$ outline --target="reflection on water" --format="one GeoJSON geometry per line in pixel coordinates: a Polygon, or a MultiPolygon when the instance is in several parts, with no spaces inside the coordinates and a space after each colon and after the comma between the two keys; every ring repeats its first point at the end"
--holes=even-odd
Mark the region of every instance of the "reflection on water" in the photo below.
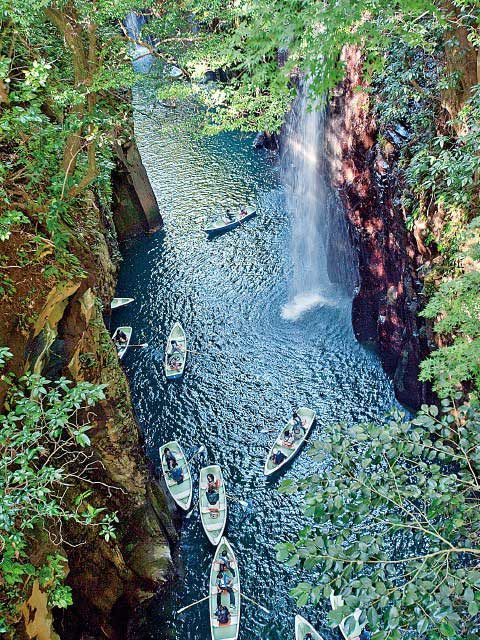
{"type": "MultiPolygon", "coordinates": [[[[356,344],[350,325],[350,302],[345,299],[313,308],[296,320],[282,318],[281,309],[288,299],[288,282],[291,276],[290,225],[274,158],[251,150],[252,138],[233,134],[197,141],[183,130],[181,114],[155,107],[148,116],[152,102],[147,92],[137,94],[136,130],[142,154],[165,219],[165,230],[150,237],[137,239],[126,246],[117,294],[135,297],[135,302],[115,312],[112,326],[132,324],[134,343],[148,341],[149,348],[129,351],[123,361],[129,377],[137,416],[144,432],[148,455],[158,467],[158,445],[177,437],[188,452],[203,442],[208,450],[204,461],[222,465],[229,494],[250,500],[247,510],[231,501],[226,533],[237,554],[244,593],[263,603],[274,612],[269,616],[244,600],[240,640],[272,640],[293,638],[295,606],[288,593],[301,577],[298,570],[276,562],[274,544],[289,537],[306,523],[298,496],[279,496],[277,478],[267,481],[262,474],[263,463],[274,433],[261,433],[262,428],[276,429],[297,405],[311,406],[319,416],[312,437],[321,439],[324,423],[373,419],[394,403],[391,388],[375,357],[356,344]],[[182,321],[192,348],[183,381],[166,383],[162,369],[163,343],[174,321],[182,321]],[[239,229],[209,241],[202,230],[206,220],[224,206],[236,207],[242,204],[257,204],[258,216],[239,229]]],[[[205,640],[210,637],[207,606],[202,604],[176,617],[175,610],[205,595],[213,553],[196,515],[182,524],[180,554],[183,570],[169,597],[156,599],[131,634],[135,640],[205,640]]],[[[304,452],[284,472],[285,477],[300,477],[319,468],[304,452]]],[[[324,632],[325,639],[338,636],[326,629],[324,610],[304,608],[303,613],[324,632]]],[[[192,470],[195,478],[198,472],[198,461],[192,470]]]]}

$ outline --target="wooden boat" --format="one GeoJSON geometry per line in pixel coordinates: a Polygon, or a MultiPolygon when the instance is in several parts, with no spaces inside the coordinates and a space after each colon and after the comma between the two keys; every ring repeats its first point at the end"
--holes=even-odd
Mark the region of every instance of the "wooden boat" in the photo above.
{"type": "Polygon", "coordinates": [[[225,485],[221,469],[219,465],[211,465],[201,469],[199,479],[199,505],[201,521],[206,534],[212,545],[217,546],[224,532],[227,516],[227,502],[225,485]],[[217,482],[218,500],[215,504],[211,504],[207,499],[207,488],[208,484],[207,475],[211,473],[217,482]]]}
{"type": "Polygon", "coordinates": [[[132,334],[132,327],[128,326],[117,327],[112,337],[112,338],[117,349],[119,359],[122,359],[126,352],[130,343],[131,338],[132,334]],[[121,330],[127,337],[127,342],[119,344],[116,340],[116,336],[121,330]]]}
{"type": "Polygon", "coordinates": [[[220,218],[213,222],[210,227],[205,228],[205,232],[210,236],[228,231],[235,228],[239,226],[256,215],[256,211],[254,207],[245,207],[246,215],[241,216],[240,211],[231,222],[224,218],[220,218]]]}
{"type": "Polygon", "coordinates": [[[187,461],[180,445],[175,439],[161,446],[159,449],[160,458],[164,479],[169,492],[173,499],[180,508],[186,511],[190,509],[192,500],[193,486],[189,465],[187,461]],[[183,481],[179,483],[172,479],[170,473],[168,466],[164,457],[164,452],[167,447],[176,458],[178,465],[183,469],[183,481]]]}
{"type": "Polygon", "coordinates": [[[309,433],[315,419],[315,412],[309,408],[301,407],[297,411],[303,423],[301,437],[288,447],[284,442],[284,434],[286,429],[291,429],[294,420],[290,420],[287,424],[281,431],[274,444],[269,451],[264,468],[264,473],[267,477],[280,469],[297,455],[305,440],[309,433]],[[271,459],[271,455],[278,452],[279,450],[287,457],[279,464],[275,465],[271,459]]]}
{"type": "MultiPolygon", "coordinates": [[[[353,640],[358,637],[359,637],[365,625],[364,624],[360,624],[359,620],[362,613],[361,609],[357,608],[353,613],[356,625],[351,632],[347,633],[345,627],[346,618],[340,622],[339,627],[343,637],[346,640],[353,640]]],[[[331,592],[330,597],[330,603],[333,611],[334,610],[341,607],[345,604],[343,597],[340,595],[335,595],[334,592],[331,592]]]]}
{"type": "Polygon", "coordinates": [[[164,364],[166,379],[177,379],[183,376],[186,362],[187,348],[186,335],[182,326],[179,322],[175,322],[167,340],[164,364]],[[174,345],[171,344],[175,341],[174,345]]]}
{"type": "Polygon", "coordinates": [[[117,298],[113,298],[110,305],[112,310],[116,309],[123,306],[127,305],[134,301],[134,298],[119,297],[117,298]]]}
{"type": "Polygon", "coordinates": [[[240,622],[241,597],[239,571],[235,555],[231,546],[224,536],[218,546],[213,561],[210,574],[209,589],[209,605],[211,636],[212,640],[237,640],[239,632],[240,622]],[[215,614],[217,607],[217,600],[218,588],[216,584],[217,576],[220,569],[220,557],[225,555],[229,562],[229,567],[228,574],[233,580],[232,588],[235,596],[235,608],[231,606],[229,593],[225,591],[220,594],[220,602],[230,610],[230,618],[228,623],[224,624],[219,623],[215,614]]]}
{"type": "Polygon", "coordinates": [[[299,615],[295,615],[295,640],[304,640],[307,633],[311,634],[313,640],[323,640],[323,638],[306,619],[299,615]]]}

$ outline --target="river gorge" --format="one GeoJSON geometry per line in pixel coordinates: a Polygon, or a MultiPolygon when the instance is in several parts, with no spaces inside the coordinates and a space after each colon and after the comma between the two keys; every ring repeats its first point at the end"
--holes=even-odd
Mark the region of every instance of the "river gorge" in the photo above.
{"type": "MultiPolygon", "coordinates": [[[[299,499],[278,494],[279,479],[266,480],[261,470],[276,430],[297,405],[313,407],[318,420],[311,439],[322,438],[322,424],[343,421],[351,423],[381,418],[395,402],[391,384],[374,354],[356,342],[351,326],[351,299],[343,286],[330,283],[327,297],[311,307],[311,300],[290,319],[284,308],[299,289],[293,287],[292,221],[277,155],[252,149],[253,136],[227,133],[208,138],[193,138],[187,126],[187,115],[180,109],[167,109],[156,103],[148,82],[135,91],[135,128],[138,145],[164,219],[163,231],[125,242],[116,295],[135,297],[134,303],[115,312],[112,326],[132,325],[134,343],[148,342],[148,348],[130,351],[124,360],[136,414],[144,434],[147,453],[154,466],[159,469],[158,447],[175,436],[190,454],[202,443],[208,449],[205,457],[192,462],[194,479],[201,464],[217,462],[223,469],[229,494],[248,501],[246,510],[231,500],[227,534],[238,556],[243,591],[273,611],[271,618],[244,600],[242,638],[282,639],[292,634],[294,611],[289,592],[301,575],[276,561],[274,545],[307,524],[299,499]],[[180,320],[186,329],[191,350],[184,379],[167,383],[163,371],[164,342],[175,320],[180,320]],[[245,204],[257,206],[258,215],[239,229],[209,241],[202,228],[215,212],[245,204]]],[[[201,604],[177,617],[174,611],[205,595],[212,552],[196,514],[180,523],[179,580],[148,607],[146,619],[131,633],[132,640],[207,638],[209,631],[207,607],[201,604]]],[[[284,473],[295,478],[320,470],[304,452],[284,473]]],[[[310,617],[321,629],[326,622],[318,608],[310,617]]],[[[328,274],[319,272],[316,279],[329,284],[328,274]]],[[[327,224],[320,205],[318,225],[327,224]]],[[[319,245],[320,258],[326,250],[319,245]]]]}

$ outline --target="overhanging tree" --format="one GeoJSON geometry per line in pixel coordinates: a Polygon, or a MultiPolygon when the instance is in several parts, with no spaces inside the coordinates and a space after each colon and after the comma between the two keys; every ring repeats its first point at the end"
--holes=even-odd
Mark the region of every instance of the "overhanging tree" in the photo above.
{"type": "Polygon", "coordinates": [[[277,544],[277,558],[304,569],[305,580],[292,591],[299,605],[321,602],[333,592],[342,592],[346,606],[329,614],[330,621],[334,626],[360,606],[375,640],[460,638],[474,640],[480,633],[480,434],[478,409],[467,405],[457,406],[445,398],[441,408],[424,406],[415,419],[407,420],[402,412],[394,411],[386,424],[326,425],[323,440],[315,442],[311,455],[322,465],[318,473],[300,482],[289,480],[282,482],[281,493],[301,491],[305,496],[305,509],[313,524],[299,533],[298,538],[277,544]]]}

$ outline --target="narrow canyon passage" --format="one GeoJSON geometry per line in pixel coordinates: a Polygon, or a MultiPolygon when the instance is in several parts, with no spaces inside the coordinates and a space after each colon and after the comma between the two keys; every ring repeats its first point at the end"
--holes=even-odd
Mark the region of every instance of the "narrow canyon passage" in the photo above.
{"type": "MultiPolygon", "coordinates": [[[[322,438],[322,424],[340,421],[356,422],[380,417],[395,403],[392,389],[375,356],[355,342],[350,323],[350,299],[342,291],[329,292],[328,304],[316,306],[293,320],[281,312],[291,297],[293,273],[291,217],[288,213],[277,158],[266,153],[252,151],[252,137],[232,133],[205,139],[192,138],[179,110],[167,110],[155,103],[147,85],[136,89],[136,136],[166,224],[163,231],[130,242],[126,247],[116,295],[135,297],[135,302],[115,313],[112,326],[133,325],[133,342],[149,342],[148,349],[130,350],[124,359],[137,415],[145,436],[147,453],[157,467],[159,444],[176,437],[188,452],[203,443],[208,455],[192,464],[195,480],[202,461],[221,464],[229,493],[250,502],[246,510],[231,500],[226,533],[238,557],[243,591],[272,610],[271,617],[243,600],[241,640],[292,638],[296,607],[287,592],[301,579],[298,571],[276,562],[274,546],[308,523],[296,498],[278,494],[279,477],[267,482],[262,473],[265,457],[276,431],[297,405],[310,406],[318,415],[311,439],[322,438]],[[192,349],[182,381],[166,383],[162,365],[164,341],[176,319],[183,323],[192,349]],[[213,213],[244,204],[257,206],[258,216],[233,232],[209,241],[201,229],[213,213]],[[265,427],[273,429],[273,433],[259,433],[265,427]]],[[[207,604],[202,604],[177,617],[175,610],[205,595],[213,553],[196,514],[182,523],[180,548],[181,576],[166,602],[152,602],[146,619],[131,633],[134,640],[194,640],[210,638],[207,604]]],[[[304,451],[284,472],[283,477],[299,477],[320,469],[304,451]]],[[[328,629],[321,609],[303,610],[326,638],[338,637],[328,629]]]]}

